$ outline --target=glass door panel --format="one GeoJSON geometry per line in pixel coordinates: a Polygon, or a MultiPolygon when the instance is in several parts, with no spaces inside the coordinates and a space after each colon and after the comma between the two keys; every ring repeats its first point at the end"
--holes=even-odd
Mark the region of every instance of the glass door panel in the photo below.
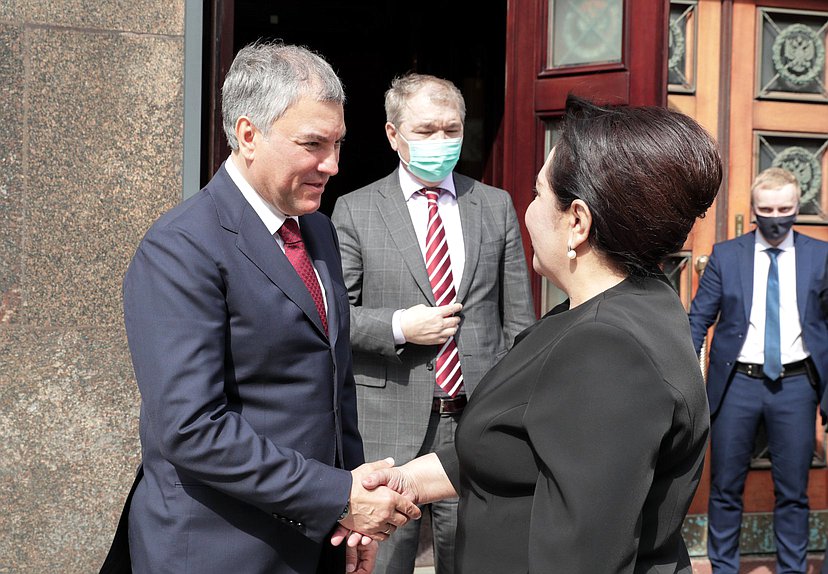
{"type": "Polygon", "coordinates": [[[668,85],[669,93],[687,93],[691,94],[695,92],[698,24],[697,12],[698,4],[696,0],[676,0],[670,3],[670,19],[668,31],[668,85]]]}
{"type": "MultiPolygon", "coordinates": [[[[554,307],[567,299],[566,294],[545,277],[541,277],[540,315],[541,316],[549,311],[554,307]]],[[[546,158],[556,143],[560,133],[561,118],[552,118],[544,121],[544,151],[543,156],[546,158]]]]}
{"type": "Polygon", "coordinates": [[[622,49],[624,13],[623,0],[548,0],[548,21],[547,68],[553,69],[569,66],[578,66],[617,63],[622,62],[622,49]]]}

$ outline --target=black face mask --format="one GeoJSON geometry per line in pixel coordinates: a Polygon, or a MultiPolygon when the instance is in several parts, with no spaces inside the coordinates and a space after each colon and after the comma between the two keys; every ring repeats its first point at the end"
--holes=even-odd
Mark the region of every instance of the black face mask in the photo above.
{"type": "Polygon", "coordinates": [[[780,217],[767,217],[756,215],[756,219],[757,225],[764,238],[770,242],[776,241],[785,236],[791,230],[796,218],[796,214],[780,217]]]}

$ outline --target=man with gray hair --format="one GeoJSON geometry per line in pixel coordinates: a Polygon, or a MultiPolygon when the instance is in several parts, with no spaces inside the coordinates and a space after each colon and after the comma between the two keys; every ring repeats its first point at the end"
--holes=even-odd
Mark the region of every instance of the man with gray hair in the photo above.
{"type": "MultiPolygon", "coordinates": [[[[362,488],[360,477],[390,461],[366,464],[358,428],[349,339],[349,312],[334,229],[329,218],[317,212],[327,180],[337,173],[340,145],[345,132],[343,109],[344,93],[338,77],[323,59],[302,47],[260,43],[242,48],[230,68],[222,92],[223,123],[232,154],[202,191],[160,217],[143,239],[123,280],[125,324],[142,403],[140,425],[143,461],[135,485],[128,517],[131,568],[136,573],[225,574],[232,571],[282,573],[345,572],[344,551],[327,542],[338,526],[384,540],[392,530],[420,514],[416,506],[390,490],[375,494],[362,488]]],[[[376,544],[350,548],[351,569],[371,571],[376,544]]]]}
{"type": "MultiPolygon", "coordinates": [[[[400,464],[454,442],[454,430],[469,396],[485,373],[509,350],[517,334],[534,321],[527,269],[516,213],[509,194],[454,172],[462,145],[466,105],[460,91],[449,81],[429,75],[411,74],[395,79],[385,97],[387,139],[401,160],[398,168],[388,176],[338,199],[332,217],[339,235],[344,277],[348,290],[352,322],[351,337],[361,430],[368,458],[390,456],[400,464]]],[[[414,521],[379,546],[377,571],[393,574],[413,572],[421,523],[414,521]]],[[[457,499],[430,504],[437,573],[452,573],[457,499]]]]}

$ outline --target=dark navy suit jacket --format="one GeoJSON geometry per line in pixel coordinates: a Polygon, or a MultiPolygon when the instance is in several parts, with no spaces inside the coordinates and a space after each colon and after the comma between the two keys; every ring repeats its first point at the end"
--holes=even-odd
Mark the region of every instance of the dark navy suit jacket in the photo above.
{"type": "Polygon", "coordinates": [[[310,294],[274,239],[222,167],[205,189],[160,218],[143,239],[127,271],[124,284],[125,323],[142,402],[140,424],[143,474],[136,486],[129,515],[129,538],[133,572],[163,573],[314,573],[320,551],[350,495],[351,469],[364,462],[358,429],[349,340],[348,296],[342,280],[339,251],[334,227],[326,216],[314,213],[299,218],[302,235],[326,291],[330,336],[326,337],[310,294]]]}
{"type": "MultiPolygon", "coordinates": [[[[710,347],[707,387],[711,416],[715,416],[720,405],[747,333],[752,303],[754,267],[755,231],[731,240],[716,244],[700,282],[689,315],[694,346],[698,353],[710,326],[718,320],[710,347]]],[[[820,396],[824,395],[828,374],[828,325],[820,307],[820,283],[826,271],[827,243],[795,232],[796,293],[803,340],[819,375],[818,383],[820,396]]],[[[828,408],[823,401],[823,411],[828,408]]]]}

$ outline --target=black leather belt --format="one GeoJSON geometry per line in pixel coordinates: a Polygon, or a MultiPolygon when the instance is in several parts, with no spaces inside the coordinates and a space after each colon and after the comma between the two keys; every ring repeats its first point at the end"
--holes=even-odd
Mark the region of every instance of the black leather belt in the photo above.
{"type": "Polygon", "coordinates": [[[447,414],[454,414],[461,413],[464,409],[467,403],[467,398],[464,394],[454,398],[445,397],[443,398],[434,397],[432,404],[432,413],[447,414]]]}
{"type": "MultiPolygon", "coordinates": [[[[808,364],[810,357],[803,360],[790,363],[783,365],[782,373],[780,378],[804,374],[808,374],[808,364]]],[[[735,370],[750,377],[759,379],[766,378],[763,372],[763,365],[759,364],[735,362],[735,370]]]]}

